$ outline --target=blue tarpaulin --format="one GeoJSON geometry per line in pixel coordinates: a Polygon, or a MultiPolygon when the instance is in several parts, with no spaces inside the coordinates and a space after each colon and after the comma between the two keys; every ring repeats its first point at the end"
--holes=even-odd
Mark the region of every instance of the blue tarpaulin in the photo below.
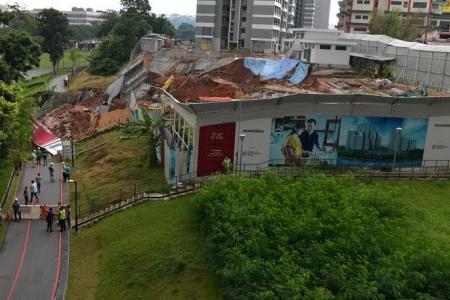
{"type": "Polygon", "coordinates": [[[309,64],[305,64],[301,62],[300,62],[297,67],[293,75],[290,77],[289,82],[293,84],[298,84],[302,82],[306,77],[308,74],[308,72],[309,64]]]}
{"type": "Polygon", "coordinates": [[[265,79],[282,79],[300,62],[295,59],[289,59],[285,58],[276,60],[272,60],[259,58],[246,57],[244,61],[244,65],[247,69],[251,70],[253,74],[261,76],[265,79]]]}

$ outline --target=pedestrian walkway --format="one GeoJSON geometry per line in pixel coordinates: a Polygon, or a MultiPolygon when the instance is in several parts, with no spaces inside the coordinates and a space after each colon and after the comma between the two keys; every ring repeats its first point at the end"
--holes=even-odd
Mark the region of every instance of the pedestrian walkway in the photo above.
{"type": "MultiPolygon", "coordinates": [[[[26,300],[31,299],[55,299],[61,274],[62,254],[68,239],[68,232],[61,234],[57,229],[54,222],[54,233],[46,233],[46,222],[39,220],[23,220],[19,222],[11,222],[5,240],[3,247],[0,251],[0,298],[5,300],[20,299],[26,300]]],[[[42,177],[41,192],[39,196],[39,204],[57,205],[64,200],[65,191],[61,178],[61,171],[60,164],[55,164],[55,182],[51,183],[47,167],[42,166],[32,167],[31,163],[27,163],[23,171],[17,195],[20,204],[24,206],[23,191],[25,185],[29,187],[39,171],[42,177]]]]}

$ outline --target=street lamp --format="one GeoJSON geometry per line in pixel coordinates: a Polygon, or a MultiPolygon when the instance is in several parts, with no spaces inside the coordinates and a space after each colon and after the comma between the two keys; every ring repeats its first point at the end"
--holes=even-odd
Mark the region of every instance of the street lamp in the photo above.
{"type": "Polygon", "coordinates": [[[242,163],[243,149],[243,143],[246,136],[245,134],[239,134],[240,142],[240,158],[239,156],[240,162],[239,161],[240,167],[240,172],[241,170],[242,163]]]}
{"type": "Polygon", "coordinates": [[[75,229],[77,233],[78,231],[78,196],[77,185],[77,181],[73,179],[67,181],[70,183],[75,183],[75,229]]]}
{"type": "Polygon", "coordinates": [[[394,171],[396,162],[397,152],[399,150],[400,146],[400,135],[403,129],[399,127],[395,129],[394,143],[393,148],[394,146],[394,154],[392,166],[392,172],[394,171]]]}

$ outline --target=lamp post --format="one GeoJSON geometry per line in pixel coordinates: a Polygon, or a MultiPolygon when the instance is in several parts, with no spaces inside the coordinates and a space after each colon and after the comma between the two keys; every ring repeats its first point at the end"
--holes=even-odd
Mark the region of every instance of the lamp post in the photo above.
{"type": "Polygon", "coordinates": [[[239,168],[241,172],[242,163],[243,149],[243,143],[246,136],[245,134],[239,134],[240,142],[240,154],[239,159],[240,163],[239,161],[240,168],[239,168]]]}
{"type": "Polygon", "coordinates": [[[78,232],[78,196],[77,185],[77,181],[72,179],[70,180],[68,180],[68,182],[73,183],[75,183],[75,231],[78,232]]]}
{"type": "Polygon", "coordinates": [[[397,154],[398,149],[399,151],[400,143],[400,135],[403,129],[399,127],[395,129],[394,144],[394,154],[392,166],[392,172],[394,171],[396,162],[397,154]]]}

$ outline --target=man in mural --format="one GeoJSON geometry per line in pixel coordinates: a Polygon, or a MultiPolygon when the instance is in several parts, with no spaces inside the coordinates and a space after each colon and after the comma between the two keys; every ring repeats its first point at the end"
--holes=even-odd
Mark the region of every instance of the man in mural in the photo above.
{"type": "Polygon", "coordinates": [[[290,163],[298,164],[300,163],[300,159],[303,155],[302,147],[302,143],[299,137],[302,133],[303,129],[300,123],[298,122],[287,137],[283,144],[281,149],[284,156],[287,164],[292,164],[290,163]]]}
{"type": "Polygon", "coordinates": [[[307,122],[307,130],[303,131],[300,135],[300,139],[302,146],[302,150],[307,153],[307,157],[313,153],[314,147],[315,145],[319,151],[323,151],[319,143],[319,136],[317,132],[315,132],[315,127],[317,123],[315,119],[309,119],[307,122]]]}

